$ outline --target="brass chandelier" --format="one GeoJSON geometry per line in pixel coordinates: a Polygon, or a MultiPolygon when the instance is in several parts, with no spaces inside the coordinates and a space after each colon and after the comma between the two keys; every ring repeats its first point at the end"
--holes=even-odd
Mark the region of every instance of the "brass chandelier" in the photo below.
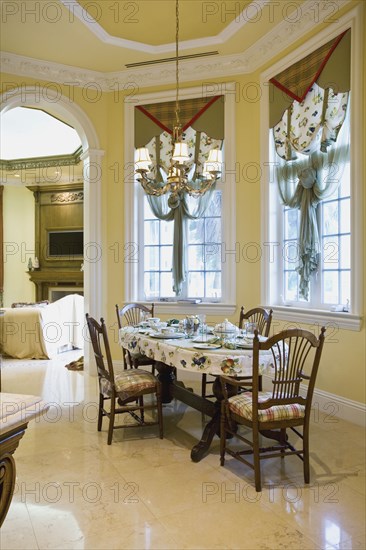
{"type": "Polygon", "coordinates": [[[176,0],[176,87],[175,113],[176,119],[172,132],[173,150],[169,169],[167,173],[159,166],[160,173],[163,181],[158,177],[154,179],[148,176],[152,163],[148,148],[146,147],[136,149],[136,158],[135,163],[137,166],[136,170],[137,179],[141,184],[146,194],[151,195],[160,196],[167,193],[171,193],[171,198],[175,199],[184,192],[197,197],[202,195],[208,191],[216,182],[221,175],[222,165],[222,152],[218,149],[213,149],[209,151],[209,155],[207,160],[204,164],[202,174],[197,173],[195,163],[190,169],[187,165],[189,160],[188,149],[188,145],[182,139],[182,128],[179,117],[179,58],[178,53],[179,47],[179,0],[176,0]]]}

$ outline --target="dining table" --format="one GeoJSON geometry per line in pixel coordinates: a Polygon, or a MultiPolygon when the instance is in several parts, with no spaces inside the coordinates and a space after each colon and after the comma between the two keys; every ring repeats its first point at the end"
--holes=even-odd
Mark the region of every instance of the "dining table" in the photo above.
{"type": "MultiPolygon", "coordinates": [[[[220,375],[244,378],[250,380],[252,375],[253,342],[246,340],[226,343],[206,335],[196,335],[188,337],[184,333],[176,331],[168,332],[152,331],[138,327],[126,326],[119,330],[119,343],[133,357],[146,356],[154,361],[157,377],[161,383],[163,403],[170,403],[173,399],[177,399],[211,418],[204,428],[201,439],[191,450],[191,460],[198,463],[209,451],[214,436],[219,435],[222,394],[221,390],[220,375]],[[213,388],[214,399],[203,397],[184,385],[178,378],[177,371],[191,372],[202,375],[207,374],[215,377],[213,388]]],[[[260,352],[260,375],[270,370],[273,360],[272,351],[260,352]]]]}

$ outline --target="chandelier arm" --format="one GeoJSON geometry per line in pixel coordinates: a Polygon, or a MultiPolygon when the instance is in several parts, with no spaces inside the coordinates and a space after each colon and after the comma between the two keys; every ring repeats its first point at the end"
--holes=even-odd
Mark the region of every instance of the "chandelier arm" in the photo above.
{"type": "Polygon", "coordinates": [[[198,188],[194,187],[188,182],[182,185],[183,189],[191,196],[195,196],[197,197],[202,195],[206,193],[210,188],[214,186],[217,181],[218,177],[215,177],[211,180],[205,180],[200,182],[200,187],[198,188]]]}
{"type": "Polygon", "coordinates": [[[141,184],[145,192],[150,195],[160,196],[167,193],[170,189],[170,184],[168,183],[161,187],[157,187],[155,181],[150,179],[146,177],[146,174],[142,173],[140,173],[140,177],[138,180],[141,184]]]}

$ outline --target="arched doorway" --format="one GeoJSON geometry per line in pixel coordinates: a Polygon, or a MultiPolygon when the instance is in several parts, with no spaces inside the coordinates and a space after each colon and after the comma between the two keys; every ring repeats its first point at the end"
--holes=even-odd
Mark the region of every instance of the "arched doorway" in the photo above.
{"type": "MultiPolygon", "coordinates": [[[[55,91],[39,86],[26,86],[22,85],[1,95],[0,115],[11,109],[22,106],[41,109],[71,125],[77,132],[82,143],[83,152],[82,156],[84,181],[84,240],[87,252],[84,262],[84,285],[85,311],[89,311],[97,318],[101,317],[103,298],[102,292],[103,286],[102,274],[101,233],[101,196],[102,168],[101,163],[104,152],[99,147],[99,140],[93,124],[83,110],[68,98],[55,91]]],[[[87,365],[90,351],[86,345],[84,351],[87,365]]]]}

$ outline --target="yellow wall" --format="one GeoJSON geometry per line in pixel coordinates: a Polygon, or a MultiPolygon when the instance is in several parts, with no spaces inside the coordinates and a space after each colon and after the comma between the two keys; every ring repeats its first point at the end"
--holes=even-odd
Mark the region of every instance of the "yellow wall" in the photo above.
{"type": "MultiPolygon", "coordinates": [[[[124,183],[123,179],[124,115],[124,94],[104,93],[98,102],[93,103],[85,101],[80,90],[75,89],[75,100],[82,108],[95,126],[100,142],[100,147],[104,150],[102,191],[103,273],[105,278],[104,295],[104,314],[110,327],[115,329],[115,303],[124,301],[124,260],[123,256],[124,234],[124,183]]],[[[317,387],[321,390],[360,402],[365,402],[365,388],[366,338],[364,325],[360,332],[341,330],[328,337],[318,377],[317,387]]],[[[237,139],[236,154],[237,161],[242,171],[251,162],[260,166],[260,103],[247,100],[244,95],[236,104],[237,139]]],[[[237,240],[242,244],[249,242],[261,243],[260,221],[260,181],[253,181],[253,172],[249,172],[250,181],[242,175],[237,185],[237,240]]],[[[237,294],[236,301],[238,308],[243,304],[247,309],[261,302],[260,283],[260,262],[249,262],[242,259],[237,265],[237,294]]],[[[222,81],[236,81],[240,89],[244,89],[249,82],[259,83],[260,72],[252,74],[224,79],[222,81]]],[[[18,85],[35,83],[32,79],[16,77],[12,75],[4,75],[3,80],[4,84],[12,82],[18,85]]],[[[112,351],[115,359],[121,359],[121,353],[113,335],[112,351]]],[[[160,91],[167,88],[161,86],[140,91],[160,91]]],[[[365,177],[359,183],[363,187],[366,198],[365,177]]],[[[66,96],[69,92],[67,88],[59,86],[66,96]]],[[[200,82],[191,82],[184,86],[200,85],[200,82]]],[[[238,321],[238,311],[231,320],[238,321]]],[[[366,207],[364,203],[363,209],[364,219],[366,214],[366,207]]],[[[278,323],[278,329],[286,324],[278,323]]],[[[364,277],[362,283],[364,288],[365,284],[364,277]]],[[[362,311],[366,311],[365,303],[362,311]]]]}
{"type": "Polygon", "coordinates": [[[26,273],[28,269],[28,261],[30,257],[34,262],[35,228],[34,220],[35,210],[33,194],[25,187],[6,185],[4,189],[3,197],[4,201],[3,207],[4,211],[4,307],[10,307],[12,302],[17,301],[29,302],[34,301],[35,295],[35,287],[26,273]]]}

